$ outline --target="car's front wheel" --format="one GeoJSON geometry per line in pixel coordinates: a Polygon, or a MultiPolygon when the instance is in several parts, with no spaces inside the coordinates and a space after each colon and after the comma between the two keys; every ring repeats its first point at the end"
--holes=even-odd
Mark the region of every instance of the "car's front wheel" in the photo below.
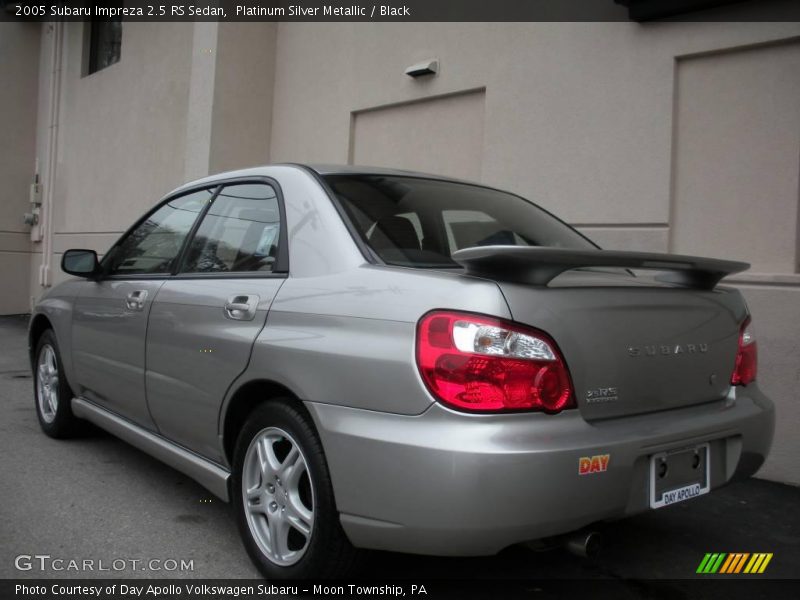
{"type": "Polygon", "coordinates": [[[247,551],[256,565],[267,578],[296,578],[341,577],[352,569],[356,553],[343,532],[334,500],[330,477],[320,441],[307,416],[287,402],[271,401],[256,408],[246,422],[238,438],[234,456],[233,494],[238,523],[247,551]]]}
{"type": "Polygon", "coordinates": [[[61,438],[73,436],[80,431],[81,422],[73,415],[71,408],[72,392],[66,380],[58,345],[53,330],[47,329],[40,337],[36,345],[34,366],[34,391],[37,416],[42,430],[49,436],[55,438],[61,438]]]}

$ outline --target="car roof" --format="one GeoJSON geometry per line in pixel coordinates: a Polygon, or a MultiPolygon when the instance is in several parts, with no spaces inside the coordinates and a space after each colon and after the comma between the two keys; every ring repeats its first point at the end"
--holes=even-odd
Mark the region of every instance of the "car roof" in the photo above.
{"type": "Polygon", "coordinates": [[[217,173],[185,183],[171,191],[167,196],[182,192],[200,185],[212,185],[219,181],[233,178],[267,176],[275,174],[270,171],[276,167],[286,167],[302,169],[313,172],[319,176],[338,175],[361,175],[407,177],[413,177],[469,184],[485,187],[485,184],[429,173],[415,171],[372,166],[332,164],[322,163],[276,163],[217,173]]]}

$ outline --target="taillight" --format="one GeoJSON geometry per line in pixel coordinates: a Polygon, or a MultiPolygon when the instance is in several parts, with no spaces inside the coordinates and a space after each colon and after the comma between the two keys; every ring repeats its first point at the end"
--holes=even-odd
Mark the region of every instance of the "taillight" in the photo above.
{"type": "Polygon", "coordinates": [[[490,317],[446,311],[435,311],[426,315],[419,321],[417,335],[417,362],[423,379],[434,396],[443,403],[458,409],[481,412],[532,410],[554,412],[576,407],[573,390],[566,364],[554,342],[543,332],[490,317]]]}
{"type": "Polygon", "coordinates": [[[731,381],[732,385],[746,385],[752,382],[756,379],[757,371],[757,344],[751,322],[751,318],[748,316],[741,326],[734,370],[731,381]]]}

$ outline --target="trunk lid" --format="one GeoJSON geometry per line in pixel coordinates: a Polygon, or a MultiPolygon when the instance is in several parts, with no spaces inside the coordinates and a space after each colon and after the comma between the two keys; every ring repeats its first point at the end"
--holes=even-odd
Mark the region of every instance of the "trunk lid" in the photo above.
{"type": "MultiPolygon", "coordinates": [[[[529,283],[518,269],[500,268],[493,277],[483,260],[481,276],[496,280],[507,301],[514,320],[545,331],[556,341],[568,365],[582,416],[587,420],[611,418],[677,408],[722,399],[728,393],[738,345],[739,328],[748,311],[738,290],[726,288],[709,289],[708,278],[692,272],[692,267],[683,267],[691,257],[679,257],[686,276],[679,285],[669,276],[634,276],[623,271],[561,270],[548,280],[547,285],[529,283]]],[[[743,265],[724,261],[710,261],[700,268],[716,273],[743,265]]],[[[656,263],[660,269],[670,268],[671,255],[665,255],[656,263]]],[[[539,264],[532,267],[540,273],[549,267],[539,264]]],[[[609,253],[631,255],[638,253],[609,253]]]]}
{"type": "Polygon", "coordinates": [[[579,408],[587,420],[615,417],[669,409],[721,399],[728,393],[738,345],[739,325],[745,318],[746,309],[739,293],[734,290],[699,291],[663,286],[630,285],[625,275],[593,275],[585,277],[562,275],[560,284],[539,290],[522,284],[498,282],[515,320],[543,330],[552,336],[561,349],[570,371],[579,408]],[[605,279],[605,285],[598,285],[598,279],[605,279]]]}

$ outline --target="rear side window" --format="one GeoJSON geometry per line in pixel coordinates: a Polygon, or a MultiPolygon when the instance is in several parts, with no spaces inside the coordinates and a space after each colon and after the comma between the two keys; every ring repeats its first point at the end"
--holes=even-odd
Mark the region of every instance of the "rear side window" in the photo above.
{"type": "Polygon", "coordinates": [[[451,258],[452,252],[469,247],[495,245],[540,246],[581,249],[596,248],[594,244],[570,227],[534,204],[515,195],[470,184],[413,177],[378,175],[329,175],[324,178],[362,239],[385,263],[413,267],[447,267],[458,266],[451,258]]]}
{"type": "Polygon", "coordinates": [[[280,236],[280,214],[277,195],[272,187],[265,183],[228,185],[222,189],[209,208],[191,243],[182,272],[195,273],[251,272],[271,272],[275,270],[280,236]]]}

